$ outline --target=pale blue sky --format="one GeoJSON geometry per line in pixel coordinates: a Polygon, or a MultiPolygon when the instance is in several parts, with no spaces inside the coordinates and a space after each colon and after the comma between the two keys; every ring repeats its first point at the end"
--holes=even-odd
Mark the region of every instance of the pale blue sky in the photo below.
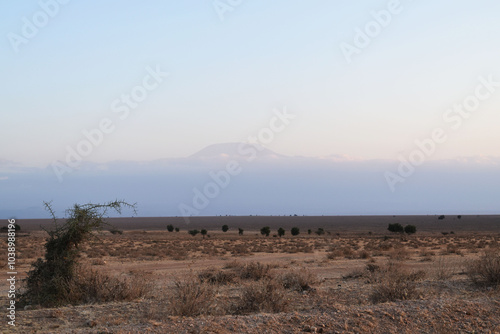
{"type": "MultiPolygon", "coordinates": [[[[353,43],[356,29],[373,20],[369,11],[386,9],[389,1],[244,0],[220,20],[210,1],[70,1],[27,43],[15,53],[8,39],[8,33],[21,34],[23,16],[29,19],[41,9],[38,1],[2,1],[0,5],[0,73],[1,107],[0,158],[19,162],[29,166],[45,167],[55,160],[64,160],[67,145],[76,145],[82,138],[81,130],[95,128],[103,117],[114,120],[117,128],[85,160],[99,162],[118,160],[148,160],[189,155],[210,144],[243,141],[267,124],[274,108],[286,108],[298,116],[268,147],[281,154],[313,156],[344,154],[366,159],[393,159],[414,149],[414,140],[428,136],[434,128],[444,124],[442,117],[447,109],[473,93],[480,76],[500,79],[500,20],[500,1],[401,1],[401,11],[348,65],[340,49],[341,42],[353,43]],[[170,74],[125,121],[120,121],[110,108],[112,102],[142,82],[148,67],[159,67],[170,74]]],[[[457,131],[446,128],[449,138],[430,159],[483,155],[500,156],[500,92],[499,88],[457,131]]]]}

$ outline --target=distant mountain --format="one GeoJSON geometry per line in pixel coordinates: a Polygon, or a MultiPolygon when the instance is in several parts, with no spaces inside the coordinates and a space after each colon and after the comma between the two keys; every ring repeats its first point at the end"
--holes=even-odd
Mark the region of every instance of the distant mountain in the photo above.
{"type": "Polygon", "coordinates": [[[271,156],[278,157],[285,157],[262,146],[258,145],[243,143],[221,143],[207,146],[189,157],[190,158],[222,158],[220,157],[229,158],[242,158],[250,156],[252,154],[256,154],[257,157],[271,156]]]}

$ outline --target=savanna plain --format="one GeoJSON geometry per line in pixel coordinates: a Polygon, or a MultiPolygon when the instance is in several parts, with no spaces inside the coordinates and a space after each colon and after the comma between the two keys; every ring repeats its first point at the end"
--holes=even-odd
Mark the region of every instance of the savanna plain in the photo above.
{"type": "MultiPolygon", "coordinates": [[[[500,216],[447,215],[441,219],[437,216],[336,216],[308,217],[292,215],[267,217],[252,216],[194,217],[187,222],[182,218],[109,218],[108,226],[80,245],[78,279],[83,283],[75,287],[75,298],[62,305],[43,307],[35,304],[19,305],[16,314],[16,327],[7,326],[5,317],[1,326],[3,333],[274,333],[500,333],[500,216]],[[389,232],[388,224],[412,225],[416,227],[416,233],[389,232]]],[[[17,220],[21,227],[16,240],[18,280],[17,287],[22,291],[23,281],[35,260],[44,256],[47,233],[39,226],[51,227],[51,220],[17,220]]],[[[7,304],[7,260],[4,256],[0,261],[1,305],[7,304]]],[[[7,237],[1,237],[2,255],[7,253],[7,237]]]]}

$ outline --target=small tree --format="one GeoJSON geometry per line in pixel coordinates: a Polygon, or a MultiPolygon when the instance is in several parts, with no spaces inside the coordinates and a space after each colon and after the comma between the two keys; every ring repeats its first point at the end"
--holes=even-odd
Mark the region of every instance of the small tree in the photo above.
{"type": "Polygon", "coordinates": [[[308,235],[310,235],[312,232],[312,230],[310,229],[307,230],[308,235]]]}
{"type": "Polygon", "coordinates": [[[46,230],[49,236],[45,245],[45,252],[44,259],[40,258],[35,261],[25,280],[26,285],[25,292],[20,296],[21,303],[32,304],[38,304],[44,306],[57,306],[69,303],[79,303],[85,296],[72,293],[72,287],[79,281],[76,273],[79,267],[80,244],[90,239],[93,231],[100,230],[106,225],[105,216],[110,208],[121,214],[122,207],[130,207],[135,211],[135,205],[129,204],[123,201],[115,201],[104,204],[94,204],[76,205],[66,211],[68,216],[63,224],[59,225],[50,203],[43,203],[53,218],[54,226],[53,230],[46,230]]]}
{"type": "Polygon", "coordinates": [[[285,232],[285,231],[281,226],[278,230],[278,236],[280,237],[284,236],[285,232]]]}
{"type": "Polygon", "coordinates": [[[229,230],[229,226],[227,225],[223,225],[222,227],[222,231],[225,232],[227,232],[229,230]]]}
{"type": "Polygon", "coordinates": [[[175,232],[179,232],[180,230],[177,226],[175,229],[175,232]]]}
{"type": "Polygon", "coordinates": [[[168,232],[173,232],[174,230],[174,226],[170,224],[166,226],[168,227],[167,228],[168,232]]]}
{"type": "Polygon", "coordinates": [[[390,224],[388,225],[388,229],[390,232],[397,233],[402,233],[404,232],[404,228],[401,224],[397,223],[393,223],[395,224],[390,224]]]}
{"type": "Polygon", "coordinates": [[[412,234],[416,233],[416,226],[412,225],[406,225],[404,228],[404,232],[408,234],[412,234]]]}
{"type": "Polygon", "coordinates": [[[316,232],[314,232],[318,235],[323,235],[325,232],[323,228],[318,228],[316,232]]]}
{"type": "Polygon", "coordinates": [[[458,215],[457,218],[460,219],[463,217],[460,215],[458,215]]]}
{"type": "Polygon", "coordinates": [[[192,229],[194,230],[189,230],[188,233],[194,237],[195,236],[199,233],[200,233],[200,231],[196,229],[192,229]]]}
{"type": "Polygon", "coordinates": [[[239,235],[243,235],[244,231],[242,228],[238,228],[238,233],[239,235]]]}
{"type": "Polygon", "coordinates": [[[441,215],[437,218],[440,220],[444,220],[445,219],[445,215],[441,215]]]}
{"type": "Polygon", "coordinates": [[[202,235],[204,239],[207,234],[207,230],[206,229],[202,229],[201,231],[201,235],[202,235]]]}
{"type": "Polygon", "coordinates": [[[271,227],[265,226],[267,227],[262,227],[260,230],[260,232],[261,234],[266,236],[267,237],[269,236],[271,231],[270,228],[271,227]]]}
{"type": "MultiPolygon", "coordinates": [[[[19,226],[17,223],[18,222],[14,223],[14,228],[16,232],[20,230],[21,230],[20,224],[19,226]]],[[[7,226],[3,226],[0,230],[3,232],[8,232],[8,228],[9,229],[7,226]]]]}
{"type": "Polygon", "coordinates": [[[292,236],[296,236],[300,233],[300,229],[297,227],[293,227],[291,230],[291,232],[292,236]]]}

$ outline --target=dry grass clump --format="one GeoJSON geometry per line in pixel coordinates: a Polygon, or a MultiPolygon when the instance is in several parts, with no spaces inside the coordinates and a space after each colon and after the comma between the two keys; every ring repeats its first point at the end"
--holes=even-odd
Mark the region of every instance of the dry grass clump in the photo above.
{"type": "Polygon", "coordinates": [[[217,292],[213,285],[201,282],[195,275],[190,275],[184,279],[174,279],[171,291],[172,292],[168,299],[167,309],[170,314],[180,316],[196,316],[204,314],[210,314],[211,309],[215,302],[215,297],[217,292]]]}
{"type": "Polygon", "coordinates": [[[271,277],[270,271],[272,266],[268,265],[265,265],[259,262],[249,262],[249,263],[235,267],[234,269],[239,277],[242,279],[245,279],[257,281],[262,279],[271,277]]]}
{"type": "Polygon", "coordinates": [[[237,302],[232,307],[234,314],[243,314],[263,312],[276,313],[286,311],[290,301],[287,297],[286,292],[282,285],[274,280],[266,279],[256,282],[254,282],[244,285],[241,290],[241,295],[237,302]]]}
{"type": "Polygon", "coordinates": [[[378,282],[374,287],[370,297],[373,303],[377,303],[400,300],[416,299],[419,295],[416,285],[416,281],[424,278],[426,273],[422,271],[410,272],[403,268],[400,263],[393,262],[389,262],[386,268],[379,270],[374,273],[375,277],[374,281],[378,282]]]}
{"type": "Polygon", "coordinates": [[[235,273],[213,268],[209,268],[202,271],[198,274],[199,281],[203,283],[205,282],[213,284],[224,285],[229,284],[235,282],[237,277],[235,273]]]}
{"type": "Polygon", "coordinates": [[[495,286],[500,284],[500,248],[493,248],[489,249],[486,249],[479,259],[472,261],[466,262],[466,271],[469,278],[475,283],[479,285],[495,286]]]}
{"type": "Polygon", "coordinates": [[[307,291],[313,288],[311,285],[317,282],[317,277],[308,270],[304,268],[300,270],[290,271],[283,274],[279,277],[282,286],[286,289],[299,292],[307,291]]]}
{"type": "Polygon", "coordinates": [[[116,301],[131,301],[146,296],[151,290],[152,285],[150,280],[143,277],[136,276],[123,278],[112,277],[102,274],[95,270],[84,267],[77,269],[73,280],[66,282],[61,282],[67,292],[65,303],[73,304],[102,303],[116,301]]]}
{"type": "Polygon", "coordinates": [[[435,266],[436,269],[435,276],[437,280],[447,280],[451,278],[453,276],[454,272],[453,268],[450,263],[444,256],[440,256],[436,261],[435,266]]]}

